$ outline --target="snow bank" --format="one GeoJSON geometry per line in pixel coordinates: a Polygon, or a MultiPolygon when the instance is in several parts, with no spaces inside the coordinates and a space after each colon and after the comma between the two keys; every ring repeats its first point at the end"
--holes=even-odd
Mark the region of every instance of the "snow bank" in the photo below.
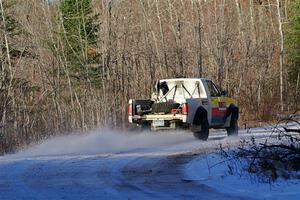
{"type": "Polygon", "coordinates": [[[270,200],[298,200],[300,196],[300,180],[282,180],[278,179],[275,183],[271,184],[259,182],[249,176],[236,173],[230,174],[229,171],[228,164],[223,158],[216,154],[211,154],[206,156],[201,156],[194,159],[185,166],[185,174],[187,179],[199,182],[208,186],[220,192],[225,193],[248,197],[250,198],[270,200]]]}

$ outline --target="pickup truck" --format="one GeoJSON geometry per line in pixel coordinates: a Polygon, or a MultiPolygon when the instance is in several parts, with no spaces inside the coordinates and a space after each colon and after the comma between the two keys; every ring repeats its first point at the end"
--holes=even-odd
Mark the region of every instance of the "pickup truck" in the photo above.
{"type": "Polygon", "coordinates": [[[150,99],[130,99],[128,106],[128,119],[130,124],[140,127],[149,127],[153,130],[160,130],[181,128],[190,129],[193,133],[195,137],[201,140],[207,140],[209,135],[209,129],[212,128],[216,129],[225,128],[227,131],[228,136],[234,136],[238,134],[238,125],[239,109],[234,99],[227,97],[227,91],[221,91],[211,80],[204,78],[176,78],[174,79],[165,79],[154,82],[154,91],[150,99]]]}

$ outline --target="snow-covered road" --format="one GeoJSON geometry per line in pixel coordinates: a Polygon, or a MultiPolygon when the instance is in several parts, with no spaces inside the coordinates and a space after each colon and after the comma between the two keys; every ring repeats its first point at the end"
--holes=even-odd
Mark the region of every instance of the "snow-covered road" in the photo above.
{"type": "MultiPolygon", "coordinates": [[[[208,141],[202,142],[195,139],[190,133],[185,131],[154,133],[144,133],[133,135],[106,130],[101,130],[85,135],[59,137],[48,140],[43,143],[16,154],[0,157],[0,200],[13,199],[107,199],[274,199],[274,195],[278,195],[278,190],[272,192],[269,186],[263,188],[267,189],[259,191],[268,195],[255,195],[255,187],[249,187],[242,190],[235,185],[230,187],[231,182],[222,175],[219,168],[215,175],[204,167],[208,165],[206,157],[211,158],[211,152],[218,148],[219,144],[235,146],[241,138],[249,138],[253,135],[258,139],[277,135],[273,131],[273,126],[240,131],[240,136],[236,138],[228,138],[223,131],[212,132],[208,141]],[[222,180],[226,185],[222,190],[222,180]]],[[[289,194],[281,197],[285,199],[296,199],[300,194],[300,183],[291,185],[293,189],[298,188],[299,193],[294,193],[289,190],[280,190],[289,194]]]]}

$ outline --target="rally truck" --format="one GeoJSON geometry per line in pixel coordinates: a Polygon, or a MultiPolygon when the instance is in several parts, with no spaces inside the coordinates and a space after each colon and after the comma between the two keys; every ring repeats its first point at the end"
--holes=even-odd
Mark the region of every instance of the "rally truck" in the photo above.
{"type": "Polygon", "coordinates": [[[128,106],[128,119],[130,124],[139,127],[148,127],[152,130],[161,130],[181,128],[190,129],[195,137],[201,140],[207,140],[209,135],[209,128],[220,129],[226,129],[228,136],[236,136],[238,133],[238,125],[239,109],[235,100],[227,96],[227,92],[221,90],[212,80],[205,78],[176,78],[174,79],[165,79],[154,82],[154,91],[150,99],[130,99],[128,106]]]}

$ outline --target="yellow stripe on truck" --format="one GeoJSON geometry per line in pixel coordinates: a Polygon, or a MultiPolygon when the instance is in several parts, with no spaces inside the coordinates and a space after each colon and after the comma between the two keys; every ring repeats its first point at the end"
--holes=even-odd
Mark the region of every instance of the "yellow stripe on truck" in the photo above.
{"type": "Polygon", "coordinates": [[[217,97],[219,98],[214,98],[211,100],[212,104],[218,104],[220,102],[225,102],[227,104],[236,103],[236,102],[233,98],[225,97],[217,97]]]}

